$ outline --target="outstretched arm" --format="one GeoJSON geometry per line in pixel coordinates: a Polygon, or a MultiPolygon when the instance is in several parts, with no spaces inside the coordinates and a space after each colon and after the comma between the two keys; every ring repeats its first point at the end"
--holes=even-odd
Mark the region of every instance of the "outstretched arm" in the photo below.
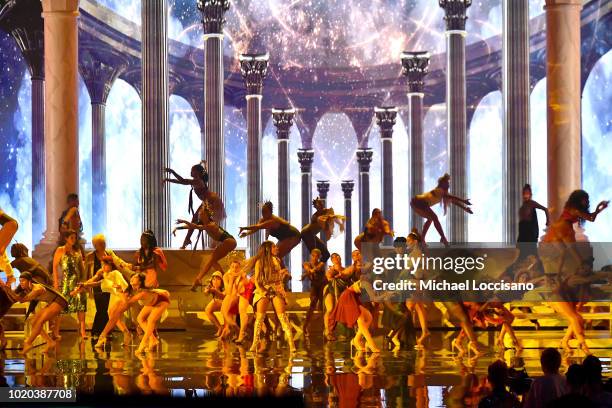
{"type": "Polygon", "coordinates": [[[263,229],[267,229],[271,228],[274,224],[275,221],[272,219],[264,221],[261,221],[257,224],[252,225],[244,227],[240,227],[240,237],[245,237],[251,235],[256,232],[263,229]]]}
{"type": "Polygon", "coordinates": [[[170,178],[166,178],[165,177],[164,182],[168,182],[177,184],[186,185],[191,185],[193,184],[193,180],[184,178],[177,173],[177,172],[170,168],[165,168],[165,172],[175,177],[174,179],[170,178]]]}

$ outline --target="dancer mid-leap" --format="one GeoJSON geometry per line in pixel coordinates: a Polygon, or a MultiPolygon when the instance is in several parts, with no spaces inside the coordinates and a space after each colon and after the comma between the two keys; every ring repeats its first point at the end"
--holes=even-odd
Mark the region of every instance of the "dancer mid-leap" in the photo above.
{"type": "Polygon", "coordinates": [[[448,246],[448,241],[445,235],[437,215],[431,208],[434,205],[442,202],[445,215],[449,204],[453,204],[470,214],[474,214],[470,208],[471,204],[470,199],[465,199],[449,194],[450,182],[450,174],[444,174],[438,181],[437,187],[430,191],[413,197],[410,204],[413,209],[417,214],[426,219],[421,236],[424,241],[428,230],[432,223],[441,237],[440,241],[448,246]]]}
{"type": "MultiPolygon", "coordinates": [[[[214,215],[214,222],[221,223],[226,217],[224,205],[220,197],[215,192],[211,192],[208,187],[209,176],[205,166],[205,161],[191,167],[191,179],[181,177],[177,172],[167,167],[165,171],[176,178],[165,178],[163,182],[167,182],[184,185],[190,185],[192,189],[189,198],[189,213],[193,214],[192,223],[198,223],[198,214],[199,208],[194,211],[193,204],[193,192],[203,203],[207,201],[214,215]]],[[[191,236],[194,229],[189,229],[182,246],[181,249],[185,249],[191,242],[191,236]]]]}
{"type": "Polygon", "coordinates": [[[320,260],[325,264],[330,256],[326,242],[332,237],[335,224],[338,224],[341,232],[344,231],[344,223],[345,217],[340,215],[335,214],[333,208],[325,208],[325,201],[318,197],[311,202],[316,211],[311,217],[310,223],[304,226],[301,232],[302,241],[307,247],[309,254],[316,248],[321,252],[321,256],[320,260]],[[317,237],[318,233],[322,233],[322,238],[317,237]]]}

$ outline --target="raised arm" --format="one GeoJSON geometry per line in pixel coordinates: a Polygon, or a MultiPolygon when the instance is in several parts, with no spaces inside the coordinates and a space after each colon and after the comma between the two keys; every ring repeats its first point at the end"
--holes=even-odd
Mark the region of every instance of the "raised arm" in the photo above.
{"type": "Polygon", "coordinates": [[[190,179],[186,179],[179,175],[177,172],[170,168],[165,168],[165,172],[175,177],[175,179],[170,178],[166,178],[165,177],[164,182],[168,182],[176,184],[187,185],[192,185],[194,180],[190,179]]]}
{"type": "Polygon", "coordinates": [[[601,201],[597,206],[595,211],[591,213],[579,211],[580,210],[574,210],[577,215],[581,218],[588,221],[593,222],[594,222],[599,213],[600,213],[605,209],[608,207],[609,201],[601,201]]]}

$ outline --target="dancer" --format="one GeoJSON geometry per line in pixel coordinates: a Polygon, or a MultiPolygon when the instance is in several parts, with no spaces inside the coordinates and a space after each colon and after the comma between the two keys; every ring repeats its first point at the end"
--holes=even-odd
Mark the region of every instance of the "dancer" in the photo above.
{"type": "Polygon", "coordinates": [[[523,203],[519,210],[519,215],[518,234],[517,241],[519,249],[519,260],[523,259],[530,255],[537,255],[537,243],[539,236],[539,228],[537,214],[537,210],[543,210],[546,216],[546,227],[550,222],[550,217],[548,209],[532,199],[532,192],[530,184],[525,184],[522,191],[523,203]]]}
{"type": "Polygon", "coordinates": [[[205,313],[209,321],[214,324],[217,330],[215,334],[216,337],[220,337],[223,327],[216,317],[214,313],[221,310],[223,301],[225,297],[223,282],[223,274],[219,271],[215,271],[212,275],[209,285],[205,288],[204,293],[212,296],[211,300],[207,305],[205,309],[205,313]]]}
{"type": "MultiPolygon", "coordinates": [[[[88,280],[80,284],[76,290],[71,295],[84,291],[88,288],[92,288],[99,287],[102,292],[109,294],[109,299],[107,307],[107,312],[108,316],[114,315],[116,311],[120,309],[122,304],[126,299],[124,292],[127,288],[128,284],[121,273],[117,269],[111,256],[105,256],[102,260],[100,269],[88,280]]],[[[121,313],[116,323],[124,336],[123,346],[130,346],[132,338],[130,331],[123,320],[123,313],[121,313]]]]}
{"type": "MultiPolygon", "coordinates": [[[[181,177],[177,172],[169,168],[164,170],[176,178],[165,178],[163,182],[168,182],[178,184],[191,186],[189,198],[189,214],[193,214],[192,223],[198,223],[198,217],[199,207],[195,212],[193,206],[193,192],[203,202],[207,202],[211,209],[214,222],[220,224],[226,216],[224,205],[220,197],[215,192],[211,192],[208,187],[209,176],[206,167],[206,163],[203,161],[199,164],[192,166],[190,175],[191,179],[181,177]]],[[[191,236],[194,230],[190,228],[180,249],[184,249],[191,244],[191,236]]],[[[197,241],[193,248],[197,247],[197,241]]]]}
{"type": "Polygon", "coordinates": [[[195,229],[201,231],[206,231],[209,237],[218,243],[207,262],[203,265],[200,271],[196,277],[190,290],[195,291],[198,286],[201,286],[202,279],[209,271],[212,268],[223,273],[223,269],[219,263],[220,260],[224,258],[236,248],[237,244],[235,238],[215,222],[213,218],[213,212],[208,202],[204,202],[198,210],[197,218],[197,222],[190,222],[179,218],[176,222],[178,225],[173,232],[179,229],[195,229]]]}
{"type": "MultiPolygon", "coordinates": [[[[519,351],[523,349],[511,325],[515,318],[513,314],[504,306],[502,302],[493,301],[491,302],[462,302],[470,319],[476,327],[482,328],[493,327],[501,327],[500,333],[496,341],[496,345],[500,351],[506,349],[504,340],[506,333],[510,336],[516,350],[519,351]]],[[[465,333],[462,330],[458,336],[463,337],[465,333]]]]}
{"type": "Polygon", "coordinates": [[[362,303],[360,299],[363,290],[367,290],[364,285],[365,276],[361,276],[363,277],[347,288],[340,296],[337,303],[330,316],[330,329],[332,332],[339,321],[351,329],[357,325],[357,331],[350,343],[351,347],[355,347],[359,351],[365,351],[368,349],[374,353],[379,353],[380,351],[376,345],[369,330],[371,324],[373,319],[370,312],[362,303]],[[365,340],[365,345],[360,342],[363,337],[365,340]]]}
{"type": "Polygon", "coordinates": [[[46,268],[37,261],[30,257],[28,248],[23,244],[17,243],[11,246],[11,256],[15,259],[11,262],[11,266],[22,273],[27,271],[31,273],[35,281],[39,283],[43,283],[47,285],[52,285],[53,282],[49,273],[46,268]]]}
{"type": "Polygon", "coordinates": [[[263,204],[261,211],[262,217],[257,224],[240,228],[240,237],[243,238],[253,234],[261,230],[266,230],[266,241],[270,235],[278,240],[276,244],[278,251],[278,257],[282,260],[296,246],[300,243],[301,237],[301,233],[287,221],[273,214],[273,205],[269,200],[263,204]]]}
{"type": "Polygon", "coordinates": [[[7,281],[6,283],[0,280],[0,351],[4,350],[7,344],[7,340],[5,336],[4,328],[2,324],[2,319],[11,308],[17,300],[15,294],[11,291],[9,278],[7,275],[7,281]]]}
{"type": "MultiPolygon", "coordinates": [[[[96,276],[103,266],[102,260],[110,256],[117,270],[129,277],[131,272],[127,263],[122,260],[111,250],[106,248],[106,240],[103,234],[99,234],[92,237],[93,250],[85,256],[85,261],[86,277],[90,280],[96,276]]],[[[92,337],[97,338],[100,334],[108,321],[108,311],[110,307],[111,292],[102,290],[99,284],[92,287],[93,296],[96,308],[96,312],[94,318],[91,329],[91,333],[92,337]]]]}
{"type": "Polygon", "coordinates": [[[136,273],[130,279],[130,283],[126,291],[128,298],[120,303],[110,318],[96,345],[97,348],[103,348],[107,341],[107,337],[119,320],[122,314],[133,304],[137,302],[143,302],[143,306],[137,318],[137,322],[144,332],[144,335],[136,351],[137,354],[149,351],[155,349],[160,342],[155,335],[157,326],[170,304],[170,294],[167,290],[155,288],[149,288],[145,287],[146,277],[145,273],[136,273]]]}
{"type": "Polygon", "coordinates": [[[158,247],[156,238],[154,234],[151,230],[147,230],[142,233],[140,240],[141,247],[135,254],[135,264],[132,269],[136,272],[143,272],[146,277],[145,284],[146,288],[155,288],[159,287],[158,276],[159,272],[165,272],[167,268],[167,262],[162,249],[158,247]]]}
{"type": "Polygon", "coordinates": [[[330,256],[326,242],[332,237],[335,224],[339,224],[340,231],[344,231],[344,223],[345,217],[334,214],[333,208],[325,208],[325,201],[318,197],[311,202],[316,211],[312,214],[310,223],[303,227],[301,233],[301,237],[309,252],[316,248],[321,252],[321,262],[326,263],[330,256]],[[316,236],[321,233],[323,238],[316,236]]]}
{"type": "Polygon", "coordinates": [[[322,259],[322,253],[320,249],[314,248],[311,252],[309,261],[303,263],[303,268],[304,272],[301,279],[306,278],[310,280],[310,304],[304,323],[304,330],[307,335],[311,318],[316,309],[323,310],[323,291],[326,283],[325,270],[325,263],[322,259]]]}
{"type": "MultiPolygon", "coordinates": [[[[575,190],[570,195],[558,220],[551,224],[542,239],[542,243],[555,245],[560,247],[561,253],[557,272],[561,277],[565,258],[568,251],[573,256],[578,266],[582,266],[584,261],[574,246],[576,239],[573,224],[587,220],[593,222],[599,214],[608,207],[609,201],[601,201],[597,206],[595,212],[589,213],[589,194],[583,190],[575,190]]],[[[559,293],[564,301],[558,302],[551,302],[550,306],[557,312],[567,318],[569,326],[561,344],[564,349],[569,350],[569,340],[575,336],[581,348],[586,354],[590,354],[584,335],[584,320],[577,309],[577,304],[563,295],[562,286],[559,293]]]]}
{"type": "MultiPolygon", "coordinates": [[[[225,290],[225,295],[222,301],[221,308],[221,312],[224,322],[223,329],[221,333],[221,338],[224,339],[228,337],[234,329],[238,328],[236,321],[236,316],[239,312],[239,304],[240,298],[239,291],[243,276],[241,269],[241,263],[237,260],[232,261],[228,270],[222,277],[225,290]]],[[[245,325],[248,318],[247,316],[244,322],[241,314],[240,325],[245,325]]]]}
{"type": "MultiPolygon", "coordinates": [[[[416,312],[417,317],[421,330],[421,336],[416,340],[416,348],[423,348],[425,341],[430,335],[427,322],[426,307],[427,302],[425,300],[422,292],[418,291],[413,298],[415,300],[407,299],[405,303],[407,310],[416,312]]],[[[408,249],[410,250],[409,257],[413,259],[417,259],[423,257],[423,241],[421,236],[415,227],[406,238],[408,249]]],[[[423,268],[417,268],[419,269],[409,271],[413,279],[420,280],[425,278],[423,268]]],[[[393,343],[397,346],[396,342],[393,343]]]]}
{"type": "Polygon", "coordinates": [[[437,187],[430,191],[413,197],[410,204],[415,213],[426,219],[421,235],[424,242],[428,230],[432,223],[441,237],[440,242],[447,246],[449,244],[441,225],[437,215],[431,208],[434,204],[442,203],[445,215],[449,204],[453,204],[470,214],[474,214],[470,208],[471,204],[470,199],[465,199],[449,194],[450,182],[450,175],[446,173],[438,179],[437,187]]]}
{"type": "MultiPolygon", "coordinates": [[[[330,323],[331,315],[341,295],[353,282],[355,275],[355,268],[351,266],[346,268],[342,266],[342,259],[338,253],[333,253],[330,257],[332,264],[326,273],[327,286],[326,284],[323,293],[325,314],[324,312],[324,338],[328,341],[334,341],[335,339],[330,323]]],[[[357,260],[356,263],[359,267],[361,261],[357,260]]]]}
{"type": "Polygon", "coordinates": [[[14,293],[20,303],[37,301],[38,302],[45,302],[46,306],[35,314],[30,335],[24,342],[22,353],[24,355],[33,348],[33,341],[40,335],[44,338],[47,344],[43,351],[45,353],[55,347],[56,343],[43,328],[44,324],[57,319],[62,311],[68,308],[68,300],[62,296],[62,294],[49,286],[34,281],[31,273],[27,272],[23,272],[19,278],[19,286],[14,293]]]}
{"type": "Polygon", "coordinates": [[[295,350],[289,320],[285,312],[286,306],[286,295],[284,287],[284,281],[289,272],[282,267],[279,258],[280,255],[278,247],[270,241],[265,241],[260,247],[257,255],[249,260],[249,264],[254,263],[254,281],[256,289],[254,295],[254,307],[256,310],[256,318],[254,326],[253,342],[250,351],[255,353],[260,346],[260,336],[264,319],[269,304],[271,301],[280,322],[289,346],[289,349],[292,354],[295,350]]]}
{"type": "Polygon", "coordinates": [[[385,235],[393,236],[394,234],[389,223],[383,217],[381,210],[376,208],[371,212],[371,217],[367,222],[365,226],[364,232],[360,233],[355,239],[354,244],[361,253],[363,243],[372,243],[376,245],[381,243],[385,235]]]}
{"type": "Polygon", "coordinates": [[[5,251],[19,228],[17,221],[7,214],[0,208],[0,271],[5,271],[7,278],[7,284],[10,286],[14,280],[12,266],[5,251]]]}
{"type": "MultiPolygon", "coordinates": [[[[87,306],[87,300],[84,293],[76,293],[74,296],[70,294],[77,288],[79,283],[86,280],[85,269],[76,231],[68,229],[63,232],[64,245],[57,248],[53,257],[53,280],[55,289],[60,289],[61,294],[68,301],[68,305],[62,313],[68,314],[76,312],[79,323],[81,340],[86,338],[85,314],[87,306]],[[61,272],[62,277],[61,284],[61,290],[59,278],[61,272]]],[[[60,319],[57,319],[54,326],[54,338],[60,339],[60,319]]]]}

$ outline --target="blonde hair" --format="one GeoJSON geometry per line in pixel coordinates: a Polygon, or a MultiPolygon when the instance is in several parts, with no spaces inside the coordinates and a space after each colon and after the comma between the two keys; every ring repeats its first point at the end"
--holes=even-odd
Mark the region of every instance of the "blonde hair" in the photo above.
{"type": "Polygon", "coordinates": [[[97,243],[102,242],[106,243],[106,240],[104,235],[102,234],[97,234],[92,237],[92,244],[94,245],[97,243]]]}

